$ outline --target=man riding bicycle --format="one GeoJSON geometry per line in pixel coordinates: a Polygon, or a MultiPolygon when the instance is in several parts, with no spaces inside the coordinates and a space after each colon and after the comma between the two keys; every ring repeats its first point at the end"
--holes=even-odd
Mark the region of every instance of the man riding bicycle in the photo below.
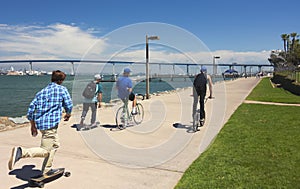
{"type": "MultiPolygon", "coordinates": [[[[131,79],[129,77],[131,71],[129,68],[125,68],[123,72],[123,76],[119,77],[116,83],[116,85],[118,92],[118,96],[123,102],[126,108],[128,108],[128,100],[133,101],[132,106],[132,112],[130,112],[134,115],[137,114],[136,107],[136,98],[133,92],[133,87],[131,79]]],[[[128,118],[125,116],[127,116],[125,112],[124,111],[125,118],[124,116],[125,121],[125,125],[129,123],[126,123],[126,122],[128,118]]],[[[123,110],[126,111],[128,110],[123,110]]]]}
{"type": "Polygon", "coordinates": [[[212,80],[210,76],[210,75],[207,74],[207,68],[204,66],[202,66],[200,72],[195,78],[194,82],[193,83],[193,95],[194,99],[193,104],[193,113],[192,115],[194,120],[195,116],[198,102],[199,99],[200,107],[200,123],[202,127],[205,121],[205,113],[204,102],[206,94],[207,88],[207,83],[209,86],[209,90],[210,94],[209,98],[212,98],[212,80]]]}

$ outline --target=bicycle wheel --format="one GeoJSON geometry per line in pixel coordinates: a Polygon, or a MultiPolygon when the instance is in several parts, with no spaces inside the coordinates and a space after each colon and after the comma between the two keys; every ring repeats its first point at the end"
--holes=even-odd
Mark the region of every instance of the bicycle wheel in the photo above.
{"type": "Polygon", "coordinates": [[[142,105],[143,104],[138,103],[137,102],[136,107],[137,114],[133,115],[133,119],[136,124],[138,124],[142,123],[144,116],[144,109],[142,105]]]}
{"type": "Polygon", "coordinates": [[[124,106],[120,107],[117,111],[115,119],[116,125],[119,129],[123,129],[125,125],[125,122],[123,114],[123,107],[124,106]]]}

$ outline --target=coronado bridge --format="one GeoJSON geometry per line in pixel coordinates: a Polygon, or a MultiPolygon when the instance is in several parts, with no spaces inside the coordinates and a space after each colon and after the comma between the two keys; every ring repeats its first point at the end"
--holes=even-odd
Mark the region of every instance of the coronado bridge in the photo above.
{"type": "MultiPolygon", "coordinates": [[[[148,64],[153,65],[158,65],[159,69],[158,73],[150,77],[183,77],[183,75],[176,75],[175,72],[176,66],[181,66],[185,67],[186,71],[185,70],[185,75],[188,76],[192,75],[191,72],[191,67],[195,67],[196,66],[198,67],[203,66],[212,67],[213,69],[213,75],[217,75],[217,68],[220,67],[228,67],[229,70],[233,69],[233,67],[240,67],[244,69],[244,73],[246,73],[248,67],[256,67],[258,68],[258,72],[262,72],[262,67],[273,67],[273,65],[269,64],[254,64],[248,63],[250,64],[228,63],[224,63],[220,64],[210,63],[204,64],[206,63],[186,63],[166,62],[151,62],[148,64]],[[166,75],[161,73],[161,67],[164,66],[171,66],[173,71],[173,74],[166,75]]],[[[30,71],[32,71],[35,63],[69,63],[71,66],[72,73],[75,74],[75,68],[74,64],[108,64],[112,66],[112,74],[115,74],[115,66],[118,65],[132,65],[130,66],[139,65],[146,65],[146,63],[145,62],[123,61],[113,61],[91,60],[85,60],[67,59],[63,60],[63,59],[56,59],[51,60],[0,60],[0,64],[9,64],[28,63],[30,66],[30,71]]]]}

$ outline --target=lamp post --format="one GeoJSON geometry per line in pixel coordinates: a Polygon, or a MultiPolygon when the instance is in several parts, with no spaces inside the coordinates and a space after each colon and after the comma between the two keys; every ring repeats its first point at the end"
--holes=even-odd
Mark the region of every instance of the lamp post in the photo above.
{"type": "Polygon", "coordinates": [[[216,75],[217,73],[217,67],[215,63],[215,59],[220,59],[220,56],[213,56],[213,75],[216,75]]]}
{"type": "Polygon", "coordinates": [[[149,46],[148,41],[151,40],[159,40],[159,36],[149,36],[149,38],[146,34],[146,99],[149,99],[149,90],[150,92],[149,88],[150,90],[149,79],[149,46]]]}

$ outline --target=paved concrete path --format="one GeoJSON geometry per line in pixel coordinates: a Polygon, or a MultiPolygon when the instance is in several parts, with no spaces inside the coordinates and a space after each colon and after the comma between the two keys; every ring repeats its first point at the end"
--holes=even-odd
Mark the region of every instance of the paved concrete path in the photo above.
{"type": "MultiPolygon", "coordinates": [[[[57,151],[54,161],[54,167],[63,167],[72,172],[71,177],[64,177],[50,183],[46,184],[45,188],[57,189],[66,188],[78,189],[89,188],[173,188],[191,163],[205,150],[228,119],[260,80],[255,78],[249,78],[214,84],[214,93],[215,99],[208,100],[206,104],[207,121],[199,132],[193,133],[191,129],[191,117],[192,104],[191,89],[181,89],[176,92],[153,97],[149,100],[142,101],[145,111],[145,119],[141,125],[129,127],[125,130],[119,130],[115,128],[114,115],[118,106],[98,110],[98,118],[101,122],[101,126],[87,131],[78,131],[73,127],[79,122],[80,112],[75,110],[70,121],[60,123],[59,132],[61,140],[61,148],[57,151]]],[[[21,145],[25,147],[32,147],[39,146],[41,136],[31,137],[29,127],[0,133],[0,188],[27,188],[27,178],[38,173],[43,159],[23,159],[16,163],[13,171],[8,170],[7,164],[12,147],[21,145]]]]}

